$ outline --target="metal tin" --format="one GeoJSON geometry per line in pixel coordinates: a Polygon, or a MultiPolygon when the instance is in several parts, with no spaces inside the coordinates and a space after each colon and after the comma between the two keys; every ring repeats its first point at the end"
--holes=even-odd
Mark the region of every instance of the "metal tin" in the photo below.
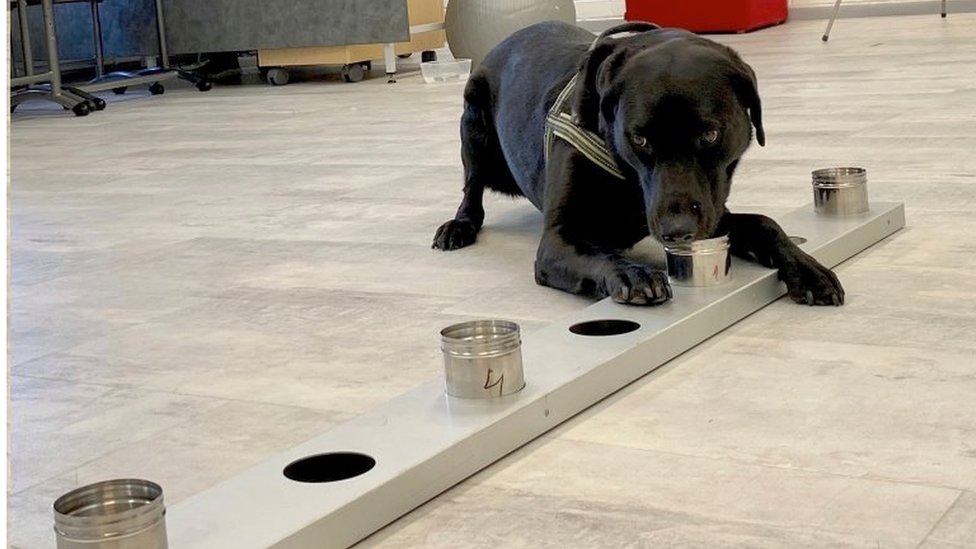
{"type": "Polygon", "coordinates": [[[815,210],[818,214],[829,215],[848,215],[862,213],[869,210],[866,169],[857,167],[839,167],[816,170],[812,172],[812,180],[815,210]]]}
{"type": "Polygon", "coordinates": [[[490,398],[504,396],[518,392],[525,386],[522,364],[520,332],[517,323],[501,320],[478,320],[451,325],[441,330],[442,351],[444,355],[447,393],[452,396],[466,398],[490,398]]]}
{"type": "Polygon", "coordinates": [[[53,506],[58,549],[168,549],[167,539],[162,488],[156,483],[138,479],[116,479],[88,485],[69,492],[56,500],[53,506]]]}
{"type": "Polygon", "coordinates": [[[729,253],[729,239],[727,235],[714,238],[696,241],[685,244],[670,244],[665,246],[669,278],[673,284],[685,286],[713,286],[721,284],[728,280],[731,266],[731,259],[729,253]]]}

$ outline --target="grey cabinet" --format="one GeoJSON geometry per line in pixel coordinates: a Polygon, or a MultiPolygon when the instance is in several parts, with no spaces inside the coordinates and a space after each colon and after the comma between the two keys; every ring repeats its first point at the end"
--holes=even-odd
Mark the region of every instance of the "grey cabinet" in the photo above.
{"type": "MultiPolygon", "coordinates": [[[[162,0],[169,52],[173,54],[225,51],[252,51],[262,49],[410,41],[406,0],[162,0]]],[[[158,54],[153,0],[104,0],[100,7],[104,49],[107,58],[158,54]]],[[[91,59],[94,55],[90,9],[86,2],[54,4],[61,59],[91,59]]],[[[43,36],[40,7],[29,8],[32,36],[43,36]]],[[[11,18],[14,61],[21,60],[16,16],[11,18]]],[[[34,58],[40,59],[44,57],[43,41],[34,40],[34,58]]]]}
{"type": "Polygon", "coordinates": [[[172,54],[223,51],[248,51],[261,49],[397,42],[410,40],[406,0],[163,0],[168,48],[172,54]]]}

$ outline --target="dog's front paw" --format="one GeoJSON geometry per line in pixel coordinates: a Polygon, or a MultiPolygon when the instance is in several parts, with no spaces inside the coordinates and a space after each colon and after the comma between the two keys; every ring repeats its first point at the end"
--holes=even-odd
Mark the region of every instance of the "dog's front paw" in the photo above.
{"type": "Polygon", "coordinates": [[[844,303],[845,295],[843,287],[834,273],[811,257],[805,254],[798,256],[789,268],[780,268],[781,278],[786,284],[789,297],[796,303],[811,305],[830,305],[839,306],[844,303]]]}
{"type": "Polygon", "coordinates": [[[473,222],[462,220],[450,220],[441,225],[438,229],[436,233],[432,244],[432,248],[448,251],[458,249],[473,244],[476,239],[478,228],[473,222]]]}
{"type": "Polygon", "coordinates": [[[672,290],[666,273],[640,264],[630,263],[616,266],[612,272],[605,277],[605,288],[608,296],[618,303],[638,305],[656,305],[670,300],[673,296],[672,290]]]}

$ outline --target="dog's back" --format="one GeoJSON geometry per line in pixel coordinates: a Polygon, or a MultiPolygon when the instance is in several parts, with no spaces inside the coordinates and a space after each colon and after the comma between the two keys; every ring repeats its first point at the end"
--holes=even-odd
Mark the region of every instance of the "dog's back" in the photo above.
{"type": "Polygon", "coordinates": [[[500,177],[497,184],[489,187],[501,192],[525,196],[541,209],[544,166],[544,131],[546,114],[563,87],[578,70],[581,59],[593,41],[594,35],[586,30],[564,23],[552,21],[530,26],[514,33],[493,49],[472,74],[465,91],[466,108],[476,111],[485,121],[486,130],[496,138],[512,177],[508,182],[500,177]]]}

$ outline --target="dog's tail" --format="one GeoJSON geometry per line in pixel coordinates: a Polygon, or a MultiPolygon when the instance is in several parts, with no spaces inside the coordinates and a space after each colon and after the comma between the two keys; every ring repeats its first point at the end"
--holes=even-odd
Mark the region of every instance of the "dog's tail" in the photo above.
{"type": "Polygon", "coordinates": [[[480,110],[486,109],[490,109],[491,103],[491,92],[489,83],[485,77],[477,72],[476,72],[469,77],[464,90],[464,99],[467,104],[480,110]]]}
{"type": "Polygon", "coordinates": [[[479,137],[485,140],[490,139],[494,132],[494,125],[491,113],[492,105],[490,84],[486,78],[480,74],[474,73],[469,78],[464,91],[464,115],[468,123],[474,124],[482,133],[479,137]]]}

